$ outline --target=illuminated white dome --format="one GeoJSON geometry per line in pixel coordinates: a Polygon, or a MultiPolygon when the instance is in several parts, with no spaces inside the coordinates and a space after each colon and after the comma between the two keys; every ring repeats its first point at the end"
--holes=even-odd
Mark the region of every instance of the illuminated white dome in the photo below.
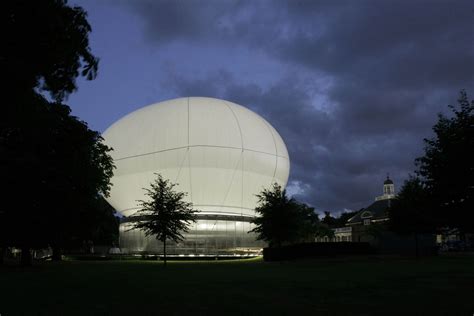
{"type": "Polygon", "coordinates": [[[275,182],[285,187],[289,173],[289,156],[283,140],[274,128],[260,116],[246,108],[231,102],[211,98],[192,97],[175,99],[150,105],[128,114],[106,130],[103,135],[106,144],[115,150],[111,152],[116,168],[112,181],[113,185],[108,200],[112,206],[125,216],[132,215],[137,209],[137,200],[145,199],[144,190],[156,177],[153,173],[160,173],[164,178],[179,184],[176,190],[188,192],[187,199],[193,203],[195,208],[205,214],[242,215],[253,216],[257,200],[255,195],[275,182]]]}

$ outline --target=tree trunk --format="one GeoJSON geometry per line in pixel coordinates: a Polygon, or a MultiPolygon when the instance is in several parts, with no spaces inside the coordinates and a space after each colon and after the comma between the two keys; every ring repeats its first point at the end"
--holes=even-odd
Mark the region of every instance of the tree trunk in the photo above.
{"type": "Polygon", "coordinates": [[[31,252],[29,247],[24,246],[24,247],[21,248],[21,252],[20,261],[21,266],[31,266],[32,264],[32,259],[31,252]]]}
{"type": "Polygon", "coordinates": [[[164,266],[166,267],[167,262],[166,251],[166,237],[163,242],[164,248],[163,247],[164,251],[164,266]]]}
{"type": "Polygon", "coordinates": [[[62,251],[60,247],[54,246],[52,249],[52,260],[55,261],[62,261],[62,251]]]}

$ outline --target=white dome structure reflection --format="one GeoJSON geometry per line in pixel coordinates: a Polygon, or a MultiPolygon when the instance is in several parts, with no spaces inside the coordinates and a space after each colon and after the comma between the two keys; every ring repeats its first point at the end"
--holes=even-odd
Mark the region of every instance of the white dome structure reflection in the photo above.
{"type": "Polygon", "coordinates": [[[212,98],[192,97],[171,100],[154,104],[130,113],[115,123],[104,132],[105,143],[115,149],[111,154],[116,165],[109,203],[127,219],[121,225],[121,246],[132,252],[159,252],[161,247],[154,238],[146,238],[141,231],[127,231],[127,222],[137,210],[137,200],[146,199],[143,188],[148,187],[158,172],[166,179],[179,184],[177,190],[188,192],[187,199],[200,211],[197,222],[193,224],[184,241],[170,250],[179,253],[209,253],[235,252],[239,249],[261,248],[261,243],[255,241],[255,236],[247,233],[252,227],[251,220],[255,215],[256,195],[275,182],[285,187],[289,174],[289,157],[285,144],[276,130],[260,116],[246,108],[231,102],[212,98]]]}

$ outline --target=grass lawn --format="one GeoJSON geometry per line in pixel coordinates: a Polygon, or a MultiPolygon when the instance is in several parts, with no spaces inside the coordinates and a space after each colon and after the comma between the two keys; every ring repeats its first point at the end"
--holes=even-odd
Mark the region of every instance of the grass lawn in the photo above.
{"type": "Polygon", "coordinates": [[[150,314],[213,314],[258,315],[265,314],[286,315],[291,314],[332,315],[474,315],[474,256],[466,257],[445,257],[414,259],[384,259],[376,258],[326,259],[278,263],[266,263],[259,259],[207,262],[172,262],[165,268],[158,261],[104,261],[100,262],[68,261],[59,263],[45,262],[30,268],[22,268],[14,266],[0,267],[0,315],[5,316],[20,314],[35,315],[84,315],[125,314],[133,315],[150,314]]]}

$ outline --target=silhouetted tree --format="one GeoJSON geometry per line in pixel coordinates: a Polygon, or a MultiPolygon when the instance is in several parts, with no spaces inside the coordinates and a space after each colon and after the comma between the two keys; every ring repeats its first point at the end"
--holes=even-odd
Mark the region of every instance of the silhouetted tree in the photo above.
{"type": "Polygon", "coordinates": [[[334,238],[335,234],[334,230],[330,228],[327,224],[322,223],[321,222],[316,231],[315,237],[319,237],[322,238],[327,237],[330,239],[334,238]]]}
{"type": "Polygon", "coordinates": [[[434,233],[439,222],[432,209],[432,205],[430,195],[426,186],[418,177],[411,177],[405,181],[398,194],[392,202],[388,211],[390,220],[389,225],[389,230],[402,234],[413,234],[415,245],[416,256],[418,256],[418,239],[420,234],[427,233],[434,233]]]}
{"type": "MultiPolygon", "coordinates": [[[[88,36],[91,31],[86,12],[78,6],[70,7],[65,0],[55,0],[31,1],[25,0],[7,0],[2,2],[2,8],[0,15],[0,26],[3,44],[0,53],[0,63],[4,80],[3,84],[9,96],[17,96],[31,93],[35,88],[50,93],[54,100],[60,101],[68,94],[76,90],[75,78],[80,74],[88,79],[92,79],[96,77],[98,66],[98,60],[90,51],[88,36]]],[[[3,108],[14,105],[5,103],[3,108]]]]}
{"type": "Polygon", "coordinates": [[[257,226],[250,231],[257,234],[257,239],[268,242],[269,247],[280,247],[284,244],[293,242],[298,239],[298,229],[297,210],[299,206],[293,198],[288,198],[285,190],[282,190],[281,186],[276,183],[274,183],[271,189],[264,189],[261,193],[257,195],[258,200],[258,204],[255,210],[258,215],[252,222],[257,226]]]}
{"type": "Polygon", "coordinates": [[[318,214],[315,212],[314,208],[310,207],[303,203],[298,203],[298,207],[296,217],[297,215],[297,220],[299,224],[298,233],[298,237],[296,241],[301,242],[313,242],[316,235],[320,232],[322,225],[319,220],[318,214]]]}
{"type": "Polygon", "coordinates": [[[425,232],[435,232],[436,220],[430,208],[430,196],[426,187],[420,178],[411,176],[408,180],[405,181],[399,192],[392,201],[389,210],[389,228],[394,231],[402,233],[412,233],[416,232],[420,233],[425,232]]]}
{"type": "Polygon", "coordinates": [[[343,227],[351,217],[355,216],[359,211],[353,211],[351,212],[345,212],[341,213],[339,217],[335,219],[335,225],[338,227],[343,227]]]}
{"type": "Polygon", "coordinates": [[[449,106],[453,115],[449,117],[439,114],[438,121],[433,128],[435,135],[432,139],[425,139],[425,155],[416,160],[418,168],[417,172],[428,192],[433,203],[432,207],[433,217],[443,219],[443,225],[458,228],[462,231],[474,231],[474,187],[471,182],[474,177],[474,170],[473,166],[474,156],[474,100],[469,101],[466,91],[461,90],[457,106],[449,106]]]}
{"type": "Polygon", "coordinates": [[[79,215],[91,207],[99,194],[107,194],[109,181],[113,168],[111,159],[107,152],[111,149],[103,144],[99,133],[90,130],[85,123],[70,115],[70,108],[60,103],[68,94],[76,90],[76,78],[80,75],[92,80],[97,75],[98,59],[91,54],[87,37],[91,30],[86,18],[86,13],[79,7],[69,7],[66,1],[57,0],[35,1],[7,1],[2,2],[0,18],[3,45],[0,54],[0,63],[2,70],[3,107],[0,119],[0,170],[3,178],[2,191],[6,197],[0,208],[6,223],[5,234],[0,235],[1,243],[22,248],[24,264],[30,264],[30,248],[52,245],[57,249],[72,236],[73,226],[82,224],[84,218],[79,215]],[[55,102],[50,102],[43,96],[42,92],[48,92],[55,102]]]}
{"type": "MultiPolygon", "coordinates": [[[[100,222],[97,216],[101,210],[99,205],[101,196],[107,196],[110,188],[110,179],[113,174],[113,162],[108,153],[111,149],[102,143],[102,138],[100,134],[89,129],[85,123],[78,120],[67,113],[63,113],[62,126],[58,127],[57,137],[52,136],[49,140],[53,140],[51,148],[51,154],[47,159],[53,163],[48,171],[51,179],[49,186],[45,187],[44,194],[50,196],[54,192],[51,203],[51,210],[47,212],[50,218],[56,225],[50,229],[52,234],[49,239],[53,247],[53,259],[60,259],[62,249],[77,236],[89,232],[89,238],[92,239],[93,230],[100,222]]],[[[59,109],[64,110],[65,106],[61,105],[59,109]]]]}
{"type": "Polygon", "coordinates": [[[83,240],[90,239],[95,244],[99,244],[111,246],[114,245],[118,245],[119,233],[119,227],[120,221],[116,214],[115,210],[102,196],[98,196],[95,202],[96,206],[90,209],[89,223],[83,226],[88,228],[87,235],[82,238],[83,240]]]}
{"type": "Polygon", "coordinates": [[[70,115],[70,111],[67,106],[55,103],[50,103],[39,95],[36,105],[29,108],[37,119],[26,117],[15,131],[0,139],[0,168],[5,181],[5,191],[9,197],[2,206],[8,222],[10,242],[28,252],[27,248],[52,245],[56,259],[60,258],[60,249],[65,246],[78,231],[87,231],[86,223],[99,195],[107,195],[110,188],[109,180],[113,173],[113,160],[108,154],[110,148],[103,144],[100,134],[89,129],[85,123],[70,115]],[[28,183],[26,191],[21,189],[28,183]]]}
{"type": "Polygon", "coordinates": [[[336,227],[338,222],[337,222],[336,218],[333,217],[330,213],[331,212],[325,211],[324,213],[325,215],[322,220],[322,223],[326,224],[327,226],[331,228],[335,228],[336,227]]]}
{"type": "Polygon", "coordinates": [[[139,229],[144,231],[146,236],[155,236],[155,238],[163,243],[164,265],[166,266],[167,255],[166,248],[166,244],[167,240],[178,242],[184,239],[182,234],[189,231],[189,225],[193,222],[195,222],[196,212],[192,207],[192,203],[183,200],[187,194],[183,192],[177,192],[173,189],[177,184],[172,183],[168,180],[163,179],[161,175],[157,174],[157,179],[150,185],[152,189],[144,188],[149,199],[139,201],[140,210],[136,212],[134,216],[138,216],[140,220],[132,224],[132,229],[139,229]]]}
{"type": "MultiPolygon", "coordinates": [[[[84,203],[80,208],[75,209],[68,208],[64,215],[71,217],[67,223],[56,223],[61,226],[58,230],[62,231],[61,238],[52,236],[50,245],[54,242],[53,255],[55,260],[61,260],[62,249],[77,249],[89,245],[99,245],[114,246],[118,244],[119,230],[119,220],[115,215],[115,211],[105,200],[103,196],[99,195],[92,199],[88,203],[84,203]]],[[[57,230],[50,229],[57,234],[57,230]]]]}
{"type": "Polygon", "coordinates": [[[274,183],[271,189],[264,189],[258,196],[258,204],[255,210],[259,215],[252,222],[257,226],[249,232],[257,233],[257,239],[267,241],[270,247],[281,247],[282,245],[311,240],[312,242],[321,227],[318,216],[314,211],[314,209],[302,203],[298,203],[295,199],[287,197],[286,191],[282,189],[280,185],[274,183]]]}

